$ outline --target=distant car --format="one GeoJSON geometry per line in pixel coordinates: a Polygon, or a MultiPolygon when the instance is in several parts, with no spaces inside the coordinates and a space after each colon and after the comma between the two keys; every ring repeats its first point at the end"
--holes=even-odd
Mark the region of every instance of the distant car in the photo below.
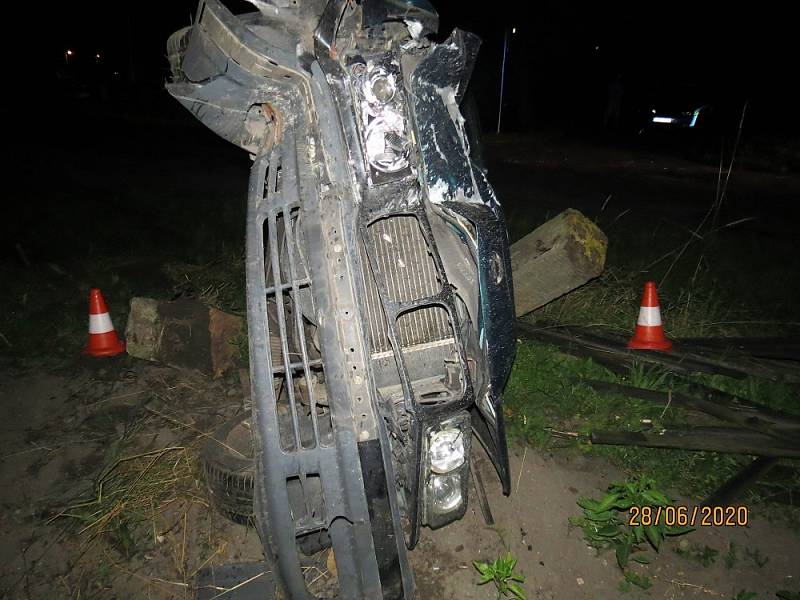
{"type": "Polygon", "coordinates": [[[729,118],[721,118],[724,112],[713,94],[694,85],[684,84],[662,85],[650,86],[638,92],[635,104],[636,130],[643,143],[651,147],[686,154],[696,159],[706,159],[719,154],[719,145],[725,131],[730,129],[729,118]]]}
{"type": "Polygon", "coordinates": [[[712,109],[708,105],[704,104],[692,110],[686,111],[660,111],[655,108],[651,108],[651,113],[650,124],[654,127],[693,128],[697,126],[702,113],[703,117],[710,113],[712,109]]]}
{"type": "Polygon", "coordinates": [[[638,104],[640,134],[649,130],[658,131],[686,129],[707,129],[713,119],[714,107],[708,93],[691,84],[682,84],[666,85],[662,84],[650,87],[640,96],[638,104]]]}

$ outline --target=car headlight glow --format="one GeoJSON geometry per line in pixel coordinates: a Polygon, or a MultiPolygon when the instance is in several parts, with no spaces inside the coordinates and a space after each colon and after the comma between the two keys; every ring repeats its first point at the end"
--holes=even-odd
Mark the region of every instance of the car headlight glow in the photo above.
{"type": "Polygon", "coordinates": [[[699,117],[702,109],[702,107],[695,109],[691,114],[692,116],[690,123],[689,122],[689,127],[693,127],[696,125],[698,117],[699,117]]]}
{"type": "Polygon", "coordinates": [[[462,496],[461,473],[450,473],[442,475],[431,475],[428,487],[431,500],[431,507],[433,511],[441,514],[450,512],[457,508],[463,501],[462,496]]]}
{"type": "Polygon", "coordinates": [[[440,430],[432,434],[429,442],[429,456],[431,471],[441,474],[450,472],[464,464],[465,460],[465,448],[463,432],[459,429],[448,428],[440,430]]]}

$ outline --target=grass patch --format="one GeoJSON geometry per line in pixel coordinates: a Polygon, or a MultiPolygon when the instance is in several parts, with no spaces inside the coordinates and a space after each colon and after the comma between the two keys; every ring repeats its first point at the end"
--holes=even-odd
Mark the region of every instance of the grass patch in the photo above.
{"type": "Polygon", "coordinates": [[[208,305],[230,313],[243,315],[246,309],[245,257],[243,247],[225,247],[217,258],[205,264],[196,264],[172,262],[165,265],[164,270],[175,284],[176,294],[196,296],[208,305]]]}
{"type": "Polygon", "coordinates": [[[628,377],[620,378],[590,359],[577,358],[560,353],[554,347],[521,340],[518,344],[516,361],[504,397],[506,416],[510,417],[509,430],[516,438],[541,446],[552,444],[552,432],[567,431],[585,434],[593,429],[616,428],[639,430],[662,424],[676,425],[686,423],[685,413],[673,406],[666,410],[648,401],[627,398],[619,395],[600,393],[580,382],[584,379],[594,379],[613,382],[621,382],[656,389],[665,382],[665,373],[636,366],[628,377]]]}
{"type": "MultiPolygon", "coordinates": [[[[681,383],[665,371],[636,365],[626,377],[619,377],[590,360],[565,355],[552,346],[519,340],[515,364],[504,397],[504,407],[510,438],[543,449],[564,446],[606,457],[627,472],[638,473],[653,479],[660,489],[669,489],[696,499],[706,496],[753,459],[747,456],[719,453],[618,446],[592,445],[567,434],[587,434],[594,429],[617,429],[631,431],[657,430],[663,427],[677,427],[711,423],[710,419],[672,405],[668,407],[615,394],[598,392],[582,383],[581,379],[594,379],[661,390],[680,389],[681,383]]],[[[769,406],[797,414],[799,409],[793,403],[795,389],[789,385],[752,379],[738,380],[715,376],[698,379],[707,384],[769,406]]],[[[760,500],[758,493],[751,492],[750,501],[760,500]]],[[[796,485],[800,482],[786,482],[786,485],[796,485]]],[[[785,462],[797,465],[800,461],[785,462]]]]}
{"type": "Polygon", "coordinates": [[[677,554],[706,568],[711,567],[716,561],[719,551],[706,545],[702,546],[695,544],[685,544],[681,543],[678,547],[672,549],[677,554]]]}
{"type": "MultiPolygon", "coordinates": [[[[671,337],[705,337],[767,334],[782,335],[798,329],[798,324],[779,320],[779,315],[775,314],[774,319],[764,318],[764,310],[752,309],[739,298],[734,297],[724,288],[712,281],[683,290],[667,284],[658,288],[662,316],[666,333],[671,337]]],[[[610,267],[598,278],[547,305],[535,313],[537,318],[567,325],[598,325],[627,334],[633,331],[640,304],[643,284],[646,279],[638,269],[629,270],[610,267]]]]}

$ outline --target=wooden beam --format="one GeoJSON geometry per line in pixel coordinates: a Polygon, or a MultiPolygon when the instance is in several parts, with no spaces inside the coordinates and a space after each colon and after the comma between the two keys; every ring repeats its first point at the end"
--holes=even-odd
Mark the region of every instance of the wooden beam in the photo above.
{"type": "Polygon", "coordinates": [[[567,209],[513,244],[510,249],[510,254],[514,286],[516,315],[522,316],[579,287],[603,272],[608,241],[605,235],[596,224],[575,209],[567,209]]]}
{"type": "Polygon", "coordinates": [[[725,337],[711,338],[706,337],[702,338],[681,338],[680,342],[688,345],[708,348],[729,354],[743,354],[759,358],[768,359],[800,361],[800,340],[793,337],[725,337]]]}
{"type": "Polygon", "coordinates": [[[579,356],[588,357],[616,372],[625,372],[635,363],[658,365],[680,374],[703,372],[739,378],[755,376],[777,381],[800,382],[800,372],[794,363],[780,364],[776,361],[761,361],[748,356],[728,356],[723,352],[699,348],[676,342],[671,353],[642,350],[628,350],[626,337],[604,329],[543,323],[532,324],[517,320],[515,327],[517,335],[556,345],[565,351],[579,356]]]}
{"type": "Polygon", "coordinates": [[[720,427],[696,427],[687,429],[672,429],[644,432],[608,431],[592,431],[589,436],[591,443],[607,445],[621,445],[706,451],[778,457],[800,458],[800,447],[786,444],[762,433],[740,428],[720,427]]]}
{"type": "Polygon", "coordinates": [[[709,506],[732,505],[737,498],[745,491],[751,487],[777,463],[779,459],[772,457],[760,456],[741,470],[734,476],[709,495],[701,504],[705,506],[709,506]]]}
{"type": "Polygon", "coordinates": [[[800,447],[800,424],[791,425],[795,417],[772,411],[765,413],[750,405],[718,402],[707,398],[697,398],[674,391],[668,392],[652,390],[608,382],[582,379],[580,381],[596,390],[623,395],[629,397],[665,404],[670,403],[674,405],[699,411],[721,420],[771,436],[800,447]]]}

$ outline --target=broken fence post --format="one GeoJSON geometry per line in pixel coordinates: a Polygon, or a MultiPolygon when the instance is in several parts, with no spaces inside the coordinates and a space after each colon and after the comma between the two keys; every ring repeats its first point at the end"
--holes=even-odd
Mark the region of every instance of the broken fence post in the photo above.
{"type": "Polygon", "coordinates": [[[514,287],[516,316],[520,317],[540,307],[595,278],[603,272],[608,241],[606,235],[590,220],[577,210],[567,209],[513,244],[510,250],[514,287]]]}
{"type": "Polygon", "coordinates": [[[198,369],[217,377],[237,365],[239,350],[236,344],[246,333],[246,325],[242,317],[223,312],[195,300],[164,301],[148,298],[136,297],[131,300],[129,317],[126,329],[127,350],[130,355],[142,359],[161,362],[172,366],[198,369]]]}

